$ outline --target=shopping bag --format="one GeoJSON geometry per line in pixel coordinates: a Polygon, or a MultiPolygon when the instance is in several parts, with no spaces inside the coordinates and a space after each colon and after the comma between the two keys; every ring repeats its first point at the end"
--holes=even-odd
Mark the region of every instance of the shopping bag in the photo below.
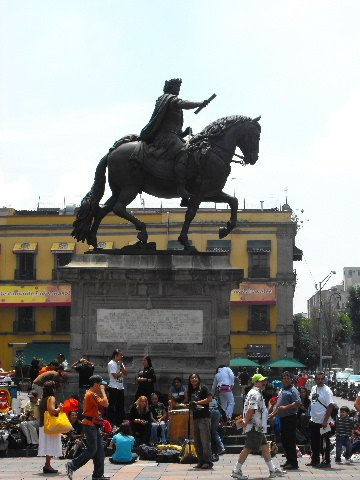
{"type": "Polygon", "coordinates": [[[73,428],[67,416],[64,412],[61,412],[57,415],[51,415],[47,410],[44,415],[44,432],[47,434],[63,434],[68,432],[73,429],[73,428]]]}

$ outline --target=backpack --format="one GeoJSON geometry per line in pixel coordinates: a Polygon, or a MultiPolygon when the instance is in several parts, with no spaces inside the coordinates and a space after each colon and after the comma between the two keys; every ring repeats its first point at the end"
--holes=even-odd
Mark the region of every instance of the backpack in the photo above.
{"type": "Polygon", "coordinates": [[[156,460],[156,458],[158,454],[158,450],[154,447],[144,444],[143,444],[138,447],[138,451],[140,460],[156,460]]]}
{"type": "Polygon", "coordinates": [[[174,449],[166,449],[168,450],[163,450],[158,453],[156,457],[156,462],[161,463],[179,463],[179,451],[174,449]]]}

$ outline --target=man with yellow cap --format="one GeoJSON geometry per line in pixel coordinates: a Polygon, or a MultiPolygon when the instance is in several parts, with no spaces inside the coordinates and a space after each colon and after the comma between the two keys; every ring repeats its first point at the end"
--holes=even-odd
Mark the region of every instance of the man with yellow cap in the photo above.
{"type": "Polygon", "coordinates": [[[242,474],[242,468],[250,452],[256,453],[261,449],[262,455],[269,469],[269,478],[282,477],[286,472],[278,468],[276,468],[272,460],[268,444],[265,435],[267,428],[268,413],[262,393],[265,388],[268,379],[259,373],[255,373],[251,379],[253,386],[248,393],[245,400],[243,414],[243,429],[246,436],[245,445],[239,456],[238,462],[236,464],[231,476],[238,480],[247,480],[249,476],[242,474]]]}

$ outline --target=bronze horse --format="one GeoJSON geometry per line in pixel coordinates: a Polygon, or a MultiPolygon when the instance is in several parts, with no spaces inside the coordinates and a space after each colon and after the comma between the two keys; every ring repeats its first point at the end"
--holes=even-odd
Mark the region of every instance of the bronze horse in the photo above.
{"type": "MultiPolygon", "coordinates": [[[[94,182],[90,191],[83,199],[75,220],[72,235],[79,241],[85,241],[97,249],[97,231],[103,218],[111,211],[132,223],[139,232],[137,236],[140,244],[146,244],[148,236],[145,224],[125,209],[142,191],[160,198],[174,198],[179,197],[173,171],[173,165],[166,165],[163,178],[153,174],[151,169],[136,157],[140,144],[137,136],[131,135],[118,141],[105,157],[101,159],[96,169],[94,182]],[[101,208],[99,203],[104,193],[106,180],[105,173],[108,167],[108,180],[112,194],[101,208]]],[[[233,230],[237,222],[238,200],[222,191],[231,170],[231,164],[237,146],[241,149],[243,156],[243,164],[255,164],[258,158],[261,128],[258,122],[259,118],[253,119],[241,116],[233,116],[220,119],[212,123],[201,132],[190,139],[186,147],[189,156],[186,188],[192,195],[187,201],[187,209],[181,232],[178,239],[185,249],[191,249],[188,237],[189,226],[196,214],[201,202],[229,203],[231,211],[230,219],[225,226],[219,228],[219,238],[224,238],[233,230]]]]}

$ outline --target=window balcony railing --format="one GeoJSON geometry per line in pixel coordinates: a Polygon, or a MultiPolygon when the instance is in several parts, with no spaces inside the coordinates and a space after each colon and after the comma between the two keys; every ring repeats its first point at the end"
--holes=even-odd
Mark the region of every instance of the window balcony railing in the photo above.
{"type": "Polygon", "coordinates": [[[34,269],[30,271],[21,271],[17,269],[16,268],[14,275],[14,279],[17,280],[36,280],[36,270],[34,269]]]}
{"type": "Polygon", "coordinates": [[[270,267],[249,267],[248,272],[248,278],[256,278],[256,279],[260,278],[265,279],[270,278],[270,267]]]}

